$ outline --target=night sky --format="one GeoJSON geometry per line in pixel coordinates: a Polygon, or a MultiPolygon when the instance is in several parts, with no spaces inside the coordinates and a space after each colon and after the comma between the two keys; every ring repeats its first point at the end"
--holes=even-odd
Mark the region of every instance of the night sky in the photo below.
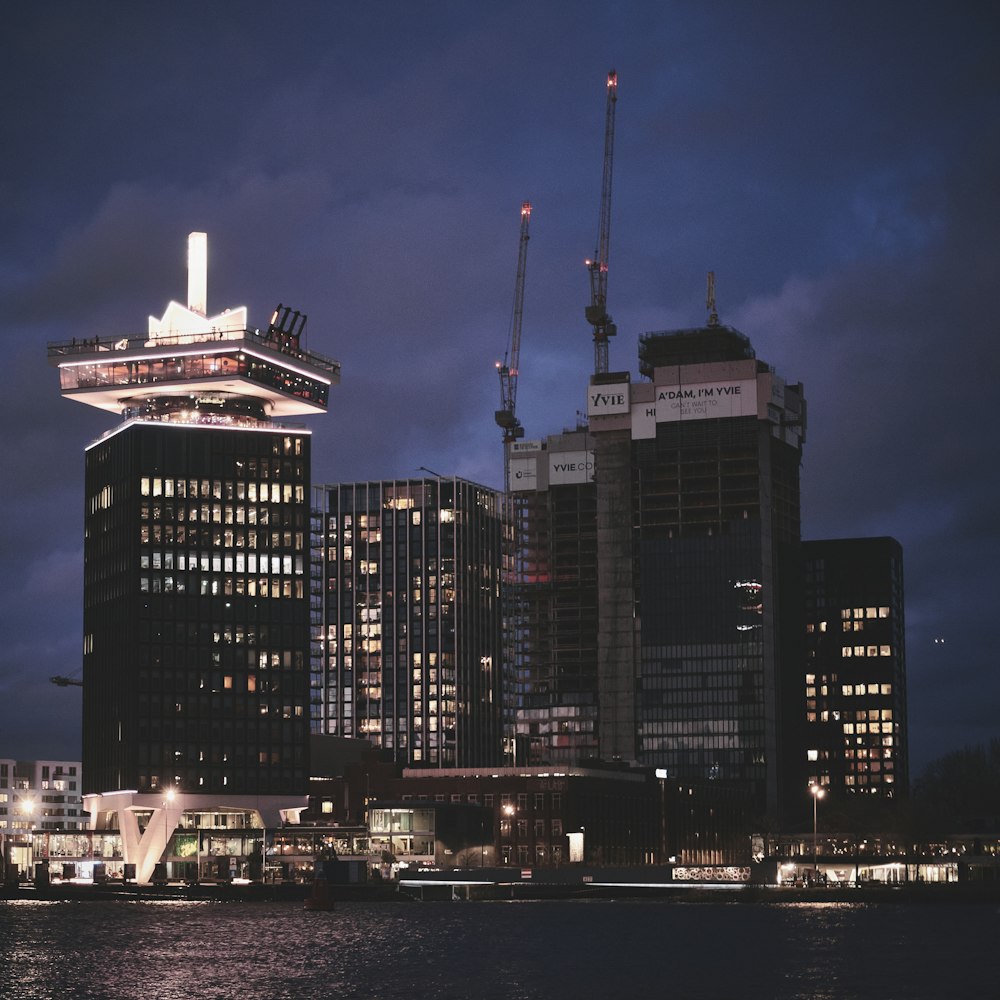
{"type": "Polygon", "coordinates": [[[138,333],[174,299],[186,301],[186,234],[209,233],[208,312],[247,304],[252,326],[265,326],[278,301],[308,314],[306,346],[343,362],[328,416],[312,419],[315,483],[418,476],[420,466],[501,486],[498,361],[505,352],[513,297],[521,201],[533,202],[517,409],[529,439],[575,426],[593,366],[586,259],[596,248],[607,70],[619,72],[608,306],[620,332],[610,345],[610,369],[637,372],[637,339],[643,332],[704,324],[706,271],[715,271],[719,318],[749,335],[759,357],[805,388],[810,415],[802,475],[804,538],[892,534],[904,545],[912,774],[941,754],[1000,735],[1000,672],[993,629],[1000,596],[997,285],[1000,272],[1000,38],[987,3],[591,3],[292,3],[33,3],[5,7],[0,176],[0,329],[4,349],[3,472],[0,508],[0,757],[80,757],[80,689],[47,682],[81,670],[83,449],[115,420],[61,396],[45,350],[51,340],[138,333]]]}

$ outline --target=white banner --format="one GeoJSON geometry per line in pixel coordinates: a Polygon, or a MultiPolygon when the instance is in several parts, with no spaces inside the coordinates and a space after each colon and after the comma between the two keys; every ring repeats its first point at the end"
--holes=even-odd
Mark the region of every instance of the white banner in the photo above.
{"type": "Polygon", "coordinates": [[[746,379],[656,387],[656,422],[747,416],[757,416],[756,379],[746,379]]]}
{"type": "Polygon", "coordinates": [[[629,383],[619,383],[607,385],[591,385],[588,390],[588,417],[625,413],[629,412],[629,383]]]}
{"type": "Polygon", "coordinates": [[[520,456],[516,457],[512,455],[509,460],[510,468],[510,491],[532,491],[537,489],[537,459],[534,455],[520,456]]]}
{"type": "Polygon", "coordinates": [[[525,440],[521,441],[514,441],[509,445],[511,453],[536,453],[541,451],[543,443],[541,440],[525,440]]]}
{"type": "Polygon", "coordinates": [[[633,403],[631,407],[631,436],[633,440],[656,438],[656,432],[657,409],[655,402],[633,403]]]}
{"type": "Polygon", "coordinates": [[[594,475],[594,453],[590,451],[568,451],[555,453],[549,452],[549,485],[580,483],[593,481],[594,475]]]}

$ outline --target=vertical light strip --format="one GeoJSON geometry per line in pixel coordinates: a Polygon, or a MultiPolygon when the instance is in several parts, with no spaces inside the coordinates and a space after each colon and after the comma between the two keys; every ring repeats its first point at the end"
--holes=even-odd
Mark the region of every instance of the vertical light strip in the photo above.
{"type": "Polygon", "coordinates": [[[207,233],[194,232],[188,235],[188,309],[203,316],[207,315],[207,233]]]}

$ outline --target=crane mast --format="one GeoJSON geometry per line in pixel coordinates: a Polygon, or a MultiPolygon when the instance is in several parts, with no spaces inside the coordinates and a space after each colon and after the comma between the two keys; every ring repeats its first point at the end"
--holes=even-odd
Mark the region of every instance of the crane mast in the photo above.
{"type": "Polygon", "coordinates": [[[503,363],[497,363],[500,381],[500,409],[495,412],[496,423],[503,430],[504,458],[504,489],[506,494],[510,490],[508,444],[524,436],[524,430],[516,415],[516,401],[527,252],[530,218],[532,207],[526,200],[521,207],[521,216],[519,246],[514,298],[507,350],[503,363]]]}
{"type": "Polygon", "coordinates": [[[615,115],[617,96],[617,74],[612,68],[607,77],[607,100],[605,122],[605,140],[602,185],[597,246],[594,257],[585,262],[589,271],[591,291],[591,303],[585,310],[586,319],[593,329],[595,374],[606,373],[608,369],[608,339],[616,335],[617,329],[607,311],[607,277],[610,241],[611,201],[615,115]]]}
{"type": "Polygon", "coordinates": [[[531,210],[530,202],[524,201],[521,207],[520,235],[514,297],[507,349],[503,363],[497,363],[501,389],[500,409],[495,412],[496,423],[501,428],[504,454],[504,490],[501,503],[502,541],[501,557],[503,638],[501,666],[504,692],[501,710],[505,762],[516,763],[515,743],[516,689],[517,664],[523,640],[523,555],[521,551],[520,520],[516,507],[515,495],[511,488],[510,455],[512,444],[524,435],[524,430],[516,415],[516,402],[527,251],[531,210]]]}

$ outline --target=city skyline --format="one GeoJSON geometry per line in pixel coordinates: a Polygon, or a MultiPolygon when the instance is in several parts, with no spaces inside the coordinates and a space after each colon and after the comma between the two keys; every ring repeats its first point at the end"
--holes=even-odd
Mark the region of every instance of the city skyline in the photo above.
{"type": "Polygon", "coordinates": [[[233,19],[180,2],[166,11],[55,3],[11,15],[13,51],[3,70],[6,125],[16,147],[1,169],[0,277],[9,378],[2,402],[9,452],[2,506],[0,601],[0,753],[14,757],[79,759],[80,694],[47,681],[81,671],[83,449],[116,421],[61,398],[44,350],[50,340],[135,334],[185,290],[184,238],[192,229],[209,232],[208,310],[246,303],[251,326],[265,327],[277,297],[308,314],[307,346],[343,362],[343,381],[327,419],[314,422],[314,483],[418,477],[422,467],[497,487],[503,482],[495,362],[503,357],[513,291],[521,202],[533,204],[517,413],[530,440],[575,426],[593,364],[586,267],[597,237],[606,71],[619,75],[608,307],[620,331],[610,345],[610,369],[637,372],[637,338],[649,331],[702,325],[706,271],[715,271],[719,320],[740,329],[788,379],[803,382],[810,410],[801,481],[804,538],[892,535],[904,546],[912,777],[933,757],[998,735],[988,630],[997,542],[991,516],[999,486],[990,429],[998,356],[988,317],[997,265],[998,78],[984,15],[912,6],[904,24],[894,11],[850,3],[824,12],[778,3],[754,11],[548,3],[479,13],[451,3],[420,11],[387,3],[344,12],[304,3],[233,19]]]}

